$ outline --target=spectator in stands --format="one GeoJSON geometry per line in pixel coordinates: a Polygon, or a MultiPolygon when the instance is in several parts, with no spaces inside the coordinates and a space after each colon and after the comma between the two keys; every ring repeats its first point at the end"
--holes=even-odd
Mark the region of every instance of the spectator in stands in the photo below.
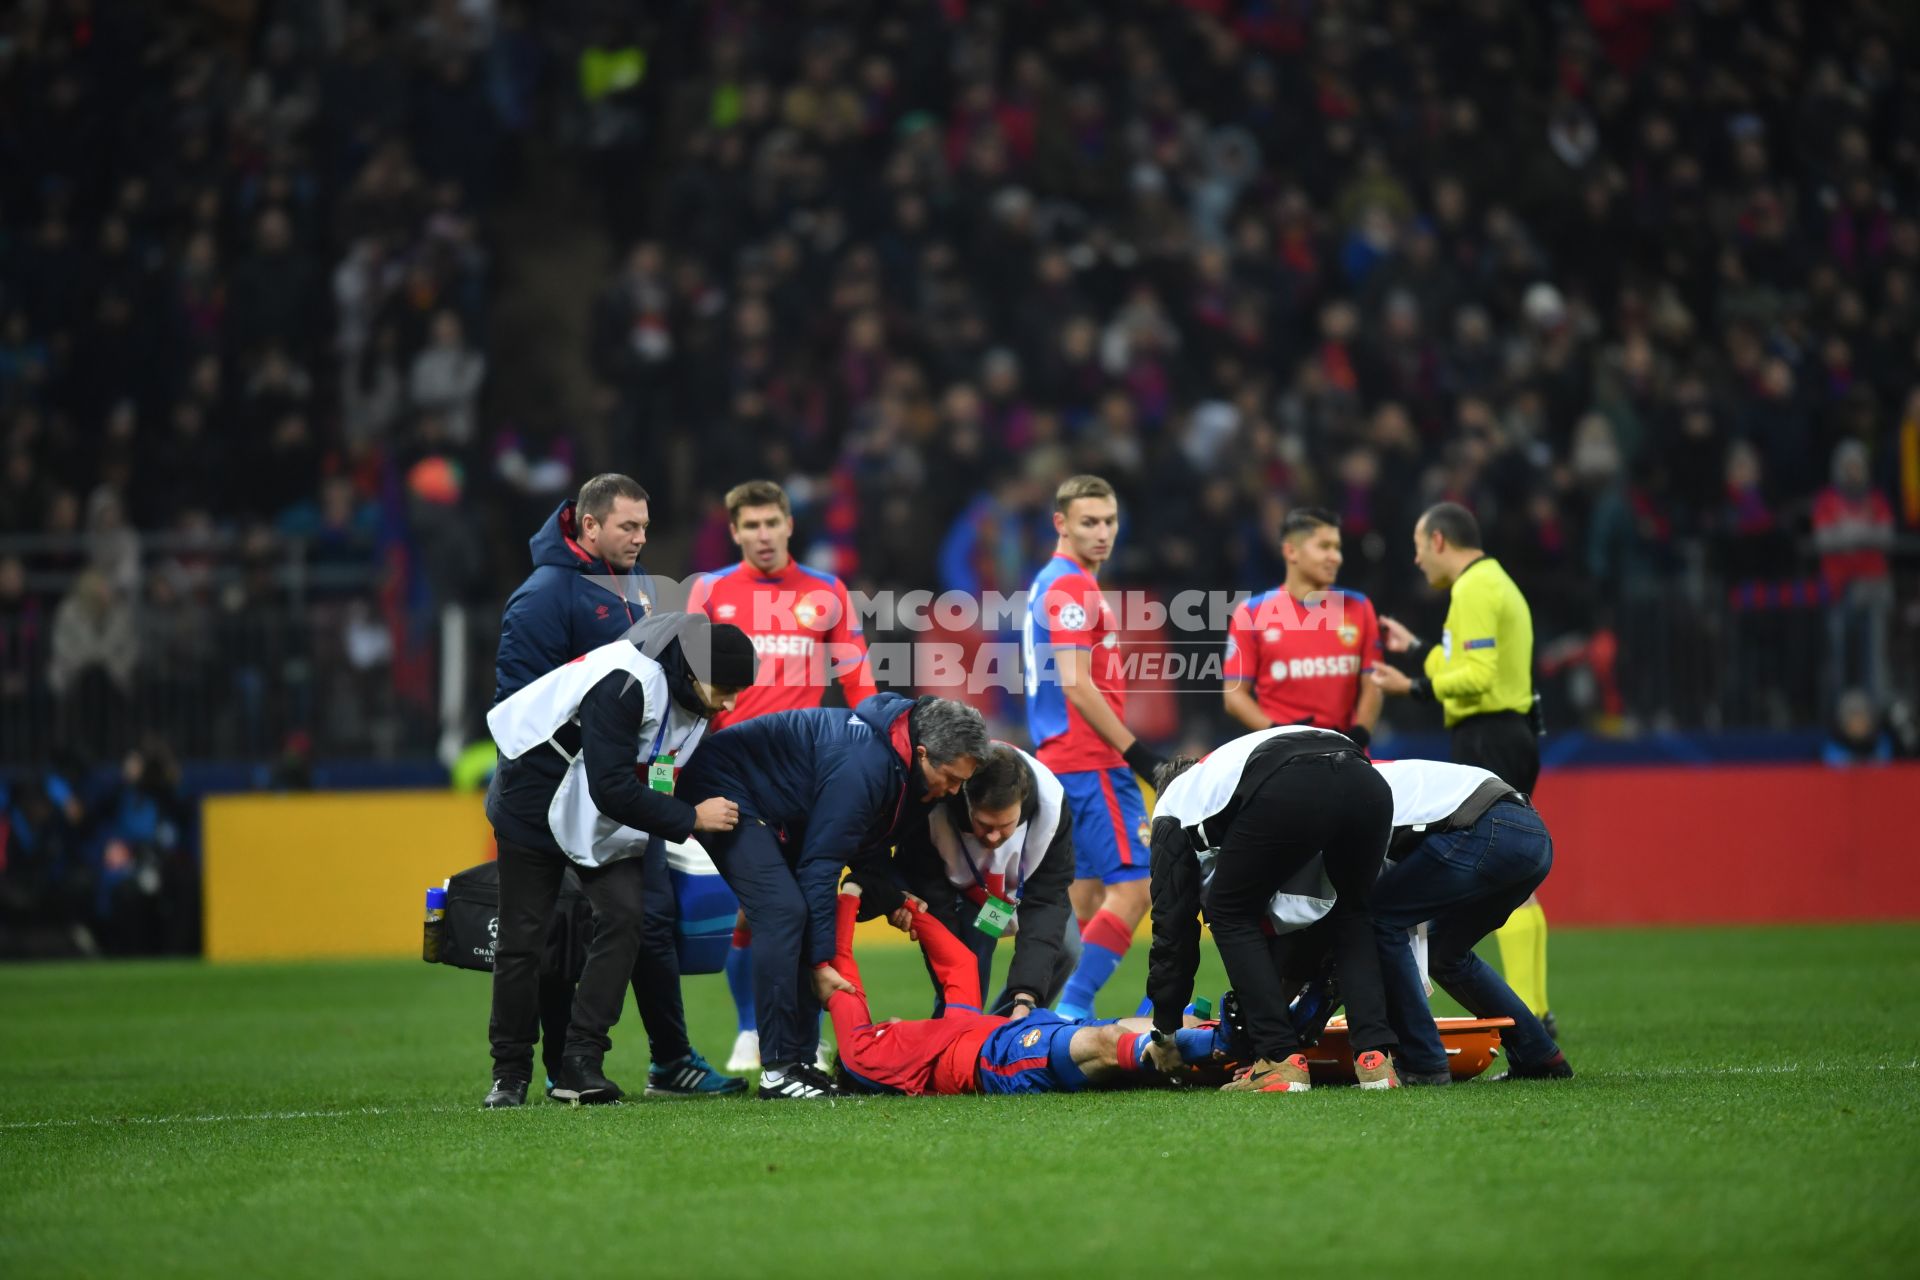
{"type": "Polygon", "coordinates": [[[408,383],[411,403],[417,412],[437,414],[444,425],[448,440],[457,448],[463,448],[474,442],[477,404],[486,369],[485,357],[465,345],[463,326],[457,312],[442,309],[433,319],[431,341],[413,360],[408,383]]]}
{"type": "Polygon", "coordinates": [[[1812,518],[1815,548],[1820,553],[1821,573],[1829,593],[1827,695],[1837,698],[1837,690],[1858,684],[1872,703],[1884,699],[1887,687],[1886,660],[1887,629],[1893,601],[1888,556],[1893,540],[1892,511],[1884,495],[1870,483],[1866,445],[1849,439],[1835,448],[1832,461],[1832,483],[1815,498],[1812,518]]]}
{"type": "Polygon", "coordinates": [[[138,654],[138,640],[131,605],[100,569],[84,570],[56,611],[49,649],[48,683],[59,702],[59,714],[65,740],[94,758],[110,754],[114,742],[122,737],[138,654]]]}

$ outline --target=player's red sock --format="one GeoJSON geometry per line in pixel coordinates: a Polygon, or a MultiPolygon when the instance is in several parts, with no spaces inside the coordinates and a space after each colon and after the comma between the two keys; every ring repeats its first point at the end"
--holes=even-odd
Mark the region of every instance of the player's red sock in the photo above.
{"type": "Polygon", "coordinates": [[[1121,1033],[1116,1048],[1117,1061],[1121,1070],[1129,1072],[1145,1072],[1154,1070],[1145,1050],[1151,1041],[1151,1032],[1121,1033]]]}
{"type": "Polygon", "coordinates": [[[1130,948],[1134,932],[1123,919],[1111,912],[1103,909],[1090,918],[1082,928],[1082,942],[1104,947],[1120,957],[1130,948]]]}
{"type": "Polygon", "coordinates": [[[732,934],[731,946],[736,949],[745,949],[750,947],[752,935],[751,928],[743,918],[737,921],[732,934]]]}

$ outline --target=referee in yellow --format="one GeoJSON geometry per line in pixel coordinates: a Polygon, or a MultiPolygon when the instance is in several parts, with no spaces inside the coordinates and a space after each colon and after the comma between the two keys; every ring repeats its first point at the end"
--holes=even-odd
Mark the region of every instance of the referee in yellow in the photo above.
{"type": "MultiPolygon", "coordinates": [[[[1449,590],[1450,600],[1441,642],[1426,655],[1423,675],[1415,679],[1384,663],[1375,665],[1371,678],[1385,694],[1439,702],[1451,736],[1453,761],[1485,768],[1522,793],[1534,793],[1540,766],[1537,739],[1531,719],[1533,630],[1528,603],[1503,568],[1483,550],[1480,529],[1473,514],[1457,503],[1441,503],[1428,509],[1414,527],[1415,561],[1431,586],[1449,590]]],[[[1546,920],[1536,898],[1529,898],[1496,933],[1507,982],[1543,1023],[1549,1016],[1546,994],[1546,920]]],[[[1418,652],[1423,643],[1397,620],[1380,618],[1384,647],[1390,652],[1418,652]]]]}

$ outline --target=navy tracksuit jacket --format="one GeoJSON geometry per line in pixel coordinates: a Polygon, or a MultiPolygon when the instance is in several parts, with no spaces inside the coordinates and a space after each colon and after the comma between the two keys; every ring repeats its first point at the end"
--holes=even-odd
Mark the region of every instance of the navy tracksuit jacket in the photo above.
{"type": "MultiPolygon", "coordinates": [[[[731,833],[703,833],[702,842],[739,899],[753,933],[753,975],[763,1063],[813,1061],[818,1013],[810,970],[834,955],[835,897],[843,868],[883,864],[903,812],[924,823],[922,776],[909,766],[913,751],[907,719],[915,700],[884,691],[864,700],[854,710],[819,708],[773,713],[732,726],[706,739],[677,781],[676,794],[692,805],[720,795],[739,803],[742,823],[731,833]]],[[[884,893],[892,881],[882,874],[862,878],[870,893],[884,893]]]]}

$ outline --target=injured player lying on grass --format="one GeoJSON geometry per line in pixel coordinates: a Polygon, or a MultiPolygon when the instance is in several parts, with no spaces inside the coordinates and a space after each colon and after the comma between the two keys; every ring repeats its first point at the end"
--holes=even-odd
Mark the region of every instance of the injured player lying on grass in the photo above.
{"type": "MultiPolygon", "coordinates": [[[[943,924],[925,912],[913,911],[908,933],[918,941],[941,988],[945,1012],[935,1019],[874,1021],[851,950],[859,910],[861,886],[852,879],[843,884],[837,903],[836,953],[831,970],[852,987],[821,991],[837,1036],[839,1084],[845,1092],[926,1095],[1068,1092],[1159,1082],[1163,1077],[1148,1059],[1154,1033],[1150,1018],[1069,1021],[1039,1009],[1017,1020],[982,1013],[978,960],[943,924]]],[[[1219,1048],[1214,1025],[1196,1025],[1177,1033],[1177,1048],[1188,1061],[1212,1060],[1219,1048]]]]}

